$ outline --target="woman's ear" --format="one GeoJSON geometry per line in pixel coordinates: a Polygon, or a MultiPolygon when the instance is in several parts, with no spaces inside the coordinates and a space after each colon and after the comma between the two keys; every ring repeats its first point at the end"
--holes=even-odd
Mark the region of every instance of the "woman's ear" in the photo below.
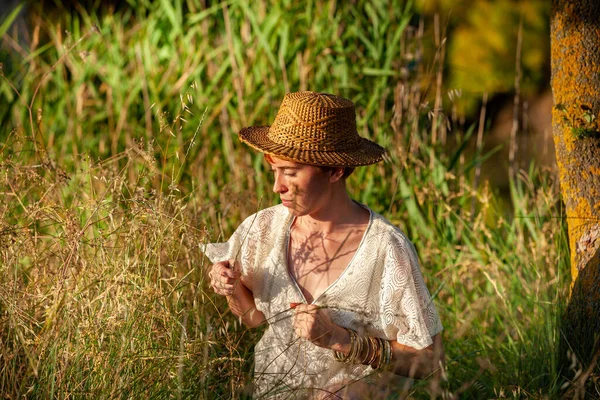
{"type": "Polygon", "coordinates": [[[332,167],[330,171],[330,182],[333,183],[341,180],[344,174],[345,169],[342,167],[332,167]]]}

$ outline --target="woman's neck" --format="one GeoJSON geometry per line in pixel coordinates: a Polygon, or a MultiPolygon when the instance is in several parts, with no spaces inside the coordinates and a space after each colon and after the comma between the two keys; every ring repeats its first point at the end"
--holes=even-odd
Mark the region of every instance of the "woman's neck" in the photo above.
{"type": "Polygon", "coordinates": [[[369,218],[369,214],[367,210],[352,200],[344,189],[343,193],[332,196],[327,202],[326,205],[316,212],[312,214],[304,215],[297,218],[296,225],[302,226],[303,230],[310,232],[317,232],[325,235],[346,230],[350,227],[367,223],[369,218]]]}

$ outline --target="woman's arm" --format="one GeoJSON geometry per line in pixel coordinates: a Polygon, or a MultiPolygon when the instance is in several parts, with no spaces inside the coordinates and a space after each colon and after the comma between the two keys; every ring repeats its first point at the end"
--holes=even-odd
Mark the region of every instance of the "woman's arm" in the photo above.
{"type": "MultiPolygon", "coordinates": [[[[398,375],[411,378],[420,379],[426,378],[438,372],[445,358],[441,334],[438,334],[432,337],[433,343],[424,349],[418,350],[412,347],[404,345],[394,340],[390,341],[392,351],[392,355],[389,370],[398,375]]],[[[347,355],[350,351],[351,347],[349,333],[343,328],[338,325],[335,325],[331,341],[326,347],[343,353],[347,355]]],[[[362,360],[367,358],[367,353],[368,349],[364,348],[358,359],[362,360]]]]}
{"type": "Polygon", "coordinates": [[[240,279],[234,290],[233,294],[226,297],[230,308],[233,313],[240,318],[245,325],[251,328],[255,327],[265,322],[266,319],[263,313],[257,309],[254,300],[253,294],[240,279]]]}
{"type": "MultiPolygon", "coordinates": [[[[341,352],[348,356],[351,350],[351,340],[349,332],[342,327],[332,322],[325,310],[316,306],[303,304],[296,307],[294,326],[297,334],[311,341],[318,346],[341,352]]],[[[444,354],[441,333],[432,337],[433,344],[420,350],[401,344],[394,340],[390,341],[392,353],[389,369],[396,374],[412,378],[421,379],[426,378],[440,370],[440,362],[444,362],[444,354]]],[[[367,359],[368,348],[363,348],[362,353],[356,358],[360,360],[367,359]]]]}
{"type": "Polygon", "coordinates": [[[390,370],[396,374],[412,378],[421,379],[426,378],[441,371],[441,364],[445,359],[445,355],[443,347],[441,334],[437,334],[432,337],[433,343],[429,346],[420,350],[401,344],[396,341],[391,341],[392,349],[393,353],[392,357],[390,370]]]}
{"type": "Polygon", "coordinates": [[[248,286],[252,287],[252,283],[247,276],[242,278],[238,268],[231,268],[236,266],[233,262],[223,261],[213,265],[209,274],[211,282],[211,286],[217,294],[226,296],[229,307],[232,312],[241,319],[244,324],[249,327],[255,327],[266,321],[264,314],[257,309],[254,300],[253,292],[248,286]]]}

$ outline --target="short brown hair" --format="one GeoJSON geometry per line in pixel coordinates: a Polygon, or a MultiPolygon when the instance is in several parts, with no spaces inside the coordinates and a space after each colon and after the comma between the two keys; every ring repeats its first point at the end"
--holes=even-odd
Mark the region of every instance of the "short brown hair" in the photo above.
{"type": "Polygon", "coordinates": [[[355,168],[353,167],[335,167],[323,166],[319,166],[319,168],[320,168],[325,172],[333,171],[338,168],[342,168],[343,172],[342,179],[346,179],[347,178],[354,172],[355,168]]]}

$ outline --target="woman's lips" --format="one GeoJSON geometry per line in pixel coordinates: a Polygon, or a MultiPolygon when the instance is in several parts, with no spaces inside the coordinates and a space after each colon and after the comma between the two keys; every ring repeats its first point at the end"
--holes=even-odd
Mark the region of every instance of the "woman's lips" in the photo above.
{"type": "Polygon", "coordinates": [[[288,207],[292,205],[293,205],[293,201],[289,200],[281,199],[282,205],[284,205],[284,206],[288,207]]]}

